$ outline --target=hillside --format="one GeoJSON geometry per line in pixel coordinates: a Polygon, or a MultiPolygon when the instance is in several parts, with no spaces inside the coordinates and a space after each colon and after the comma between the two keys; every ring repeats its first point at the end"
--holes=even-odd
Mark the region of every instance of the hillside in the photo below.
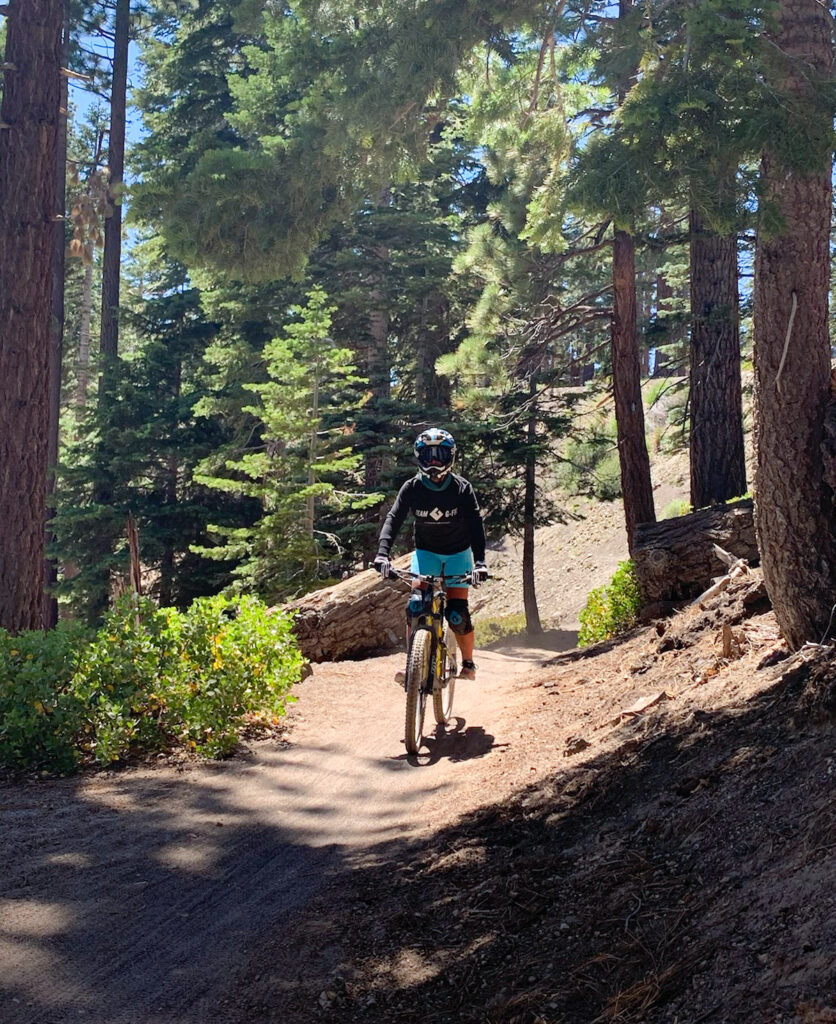
{"type": "MultiPolygon", "coordinates": [[[[577,500],[566,523],[537,531],[538,591],[545,636],[510,635],[478,653],[479,681],[458,686],[453,723],[428,735],[423,755],[410,761],[402,752],[403,692],[390,681],[403,655],[317,665],[277,735],[243,744],[237,757],[211,765],[177,757],[65,780],[11,780],[0,786],[0,855],[6,868],[0,890],[0,995],[7,1024],[65,1024],[85,1017],[101,1024],[400,1024],[594,1024],[833,1024],[836,1019],[836,815],[833,808],[836,665],[831,647],[786,655],[757,570],[717,599],[583,652],[573,649],[577,616],[590,588],[606,582],[626,552],[621,505],[577,500]]],[[[496,578],[476,598],[479,619],[519,615],[519,545],[508,540],[490,552],[496,578]]],[[[687,465],[682,455],[656,457],[657,508],[685,496],[687,465]]]]}
{"type": "Polygon", "coordinates": [[[458,687],[455,722],[427,737],[426,752],[411,761],[402,754],[403,694],[391,681],[401,656],[319,665],[302,685],[283,735],[247,744],[236,758],[220,763],[166,762],[61,780],[1,784],[0,987],[4,1024],[63,1024],[83,1018],[103,1024],[192,1024],[468,1022],[483,1024],[701,1024],[832,1024],[836,1017],[836,818],[833,801],[836,670],[832,650],[810,649],[788,658],[756,572],[704,610],[698,607],[585,652],[571,650],[572,632],[557,630],[545,639],[558,656],[517,637],[479,654],[480,682],[458,687]]]}
{"type": "Polygon", "coordinates": [[[589,1024],[594,1021],[736,1024],[831,1024],[836,1018],[836,818],[833,805],[833,715],[836,710],[836,670],[831,651],[809,650],[788,660],[756,574],[705,610],[690,608],[670,621],[583,653],[569,652],[518,678],[514,695],[518,731],[502,734],[478,768],[472,790],[455,792],[457,818],[430,799],[416,809],[422,833],[390,847],[326,890],[290,932],[281,931],[230,989],[228,1005],[233,1021],[502,1022],[506,1024],[589,1024]],[[731,630],[731,657],[722,657],[723,627],[731,630]]]}
{"type": "MultiPolygon", "coordinates": [[[[629,558],[622,501],[599,502],[593,499],[556,495],[566,514],[566,522],[538,529],[536,533],[535,567],[538,604],[544,628],[578,629],[578,616],[591,589],[608,584],[619,562],[629,558]]],[[[515,538],[506,538],[502,542],[489,545],[488,560],[490,571],[497,579],[473,597],[473,608],[484,618],[498,619],[522,613],[522,541],[515,538]]],[[[688,466],[686,453],[673,455],[657,455],[652,461],[655,506],[659,515],[672,501],[688,501],[688,466]]]]}

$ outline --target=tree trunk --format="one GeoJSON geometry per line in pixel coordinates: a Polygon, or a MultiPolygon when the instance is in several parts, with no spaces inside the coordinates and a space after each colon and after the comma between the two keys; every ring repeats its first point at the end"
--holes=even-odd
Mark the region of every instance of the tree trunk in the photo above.
{"type": "Polygon", "coordinates": [[[0,130],[0,382],[0,564],[0,626],[11,631],[41,628],[43,622],[44,524],[49,425],[50,329],[56,159],[59,130],[61,41],[64,11],[64,0],[8,0],[5,80],[0,118],[5,127],[0,130]]]}
{"type": "MultiPolygon", "coordinates": [[[[633,235],[616,227],[614,232],[612,256],[613,296],[612,341],[612,377],[623,500],[629,549],[632,554],[636,527],[640,523],[656,521],[649,458],[646,441],[641,383],[641,368],[638,343],[635,245],[633,235]]],[[[619,0],[619,17],[623,19],[629,15],[634,5],[633,0],[619,0]]],[[[624,102],[629,80],[626,76],[619,88],[619,102],[624,102]]]]}
{"type": "MultiPolygon", "coordinates": [[[[391,392],[391,370],[389,350],[390,313],[385,283],[389,260],[389,248],[381,243],[373,248],[374,270],[371,275],[369,295],[371,302],[369,315],[368,344],[366,348],[364,368],[372,397],[365,410],[367,440],[364,456],[364,487],[369,493],[377,490],[389,461],[387,428],[388,416],[387,407],[391,392]]],[[[377,535],[388,510],[388,503],[384,502],[378,509],[370,511],[369,533],[364,542],[362,558],[364,565],[377,553],[377,535]]],[[[387,186],[381,190],[376,203],[382,208],[391,205],[391,189],[387,186]]]]}
{"type": "Polygon", "coordinates": [[[130,0],[116,0],[113,70],[111,89],[111,109],[108,156],[109,185],[108,190],[108,209],[105,220],[104,237],[100,349],[102,355],[103,373],[106,378],[118,351],[121,255],[122,207],[126,121],[126,101],[130,14],[130,0]]]}
{"type": "MultiPolygon", "coordinates": [[[[100,336],[100,352],[101,358],[99,388],[97,399],[99,415],[103,428],[107,427],[118,354],[121,263],[122,201],[126,121],[126,102],[130,15],[130,0],[116,0],[114,30],[114,51],[111,87],[111,110],[108,146],[108,208],[105,216],[102,264],[102,290],[100,336]]],[[[107,560],[114,538],[102,530],[90,555],[100,567],[90,588],[90,609],[94,621],[106,611],[110,596],[110,581],[107,560]]],[[[99,479],[94,487],[93,501],[102,507],[112,503],[112,473],[104,458],[99,458],[99,479]]]]}
{"type": "Polygon", "coordinates": [[[439,408],[448,409],[450,404],[450,382],[436,373],[435,366],[439,357],[449,350],[450,331],[449,327],[450,307],[449,299],[440,292],[424,298],[422,304],[421,325],[416,356],[415,400],[418,407],[424,411],[439,408]]]}
{"type": "MultiPolygon", "coordinates": [[[[319,356],[314,368],[312,398],[312,425],[309,438],[307,488],[312,488],[316,482],[316,469],[320,397],[320,372],[319,356]]],[[[316,503],[314,494],[310,493],[306,498],[305,533],[313,541],[315,528],[316,503]]]]}
{"type": "Polygon", "coordinates": [[[612,363],[613,385],[622,489],[629,549],[632,553],[636,527],[641,523],[655,522],[655,515],[649,457],[646,444],[637,335],[634,239],[627,232],[616,229],[613,242],[613,292],[612,363]]]}
{"type": "Polygon", "coordinates": [[[736,235],[719,236],[708,229],[695,209],[690,212],[690,284],[691,306],[690,373],[690,469],[691,503],[694,508],[701,508],[743,495],[746,489],[740,361],[737,244],[736,235]]]}
{"type": "Polygon", "coordinates": [[[827,6],[813,0],[781,0],[774,40],[779,69],[774,87],[793,98],[800,122],[798,135],[807,145],[802,169],[776,147],[768,146],[762,156],[762,202],[783,221],[781,229],[770,237],[759,231],[756,253],[754,297],[754,330],[756,441],[755,519],[765,582],[783,633],[791,649],[823,638],[836,595],[836,539],[834,535],[833,493],[824,481],[821,448],[830,381],[830,341],[828,331],[832,159],[831,138],[833,115],[817,80],[829,83],[833,64],[832,26],[827,6]]]}
{"type": "MultiPolygon", "coordinates": [[[[165,480],[165,506],[169,515],[162,521],[168,526],[160,567],[159,603],[163,607],[173,606],[176,544],[174,533],[174,528],[178,498],[178,489],[180,460],[176,454],[171,454],[167,460],[165,480]]],[[[175,402],[179,401],[182,391],[182,375],[183,361],[179,356],[174,362],[172,378],[172,396],[175,402]]]]}
{"type": "MultiPolygon", "coordinates": [[[[389,314],[381,285],[377,286],[370,291],[370,299],[380,305],[370,311],[369,318],[369,342],[366,352],[366,364],[365,369],[371,392],[375,419],[374,432],[378,435],[380,422],[383,418],[381,408],[389,399],[391,390],[388,340],[389,332],[389,314]]],[[[385,460],[380,437],[376,436],[372,439],[371,449],[367,452],[365,458],[364,482],[367,490],[374,490],[378,483],[385,460]]],[[[387,258],[388,250],[380,246],[375,252],[382,265],[387,258]]]]}
{"type": "MultiPolygon", "coordinates": [[[[523,599],[526,622],[526,630],[529,635],[538,635],[543,632],[537,602],[535,584],[535,542],[536,458],[534,448],[536,437],[536,406],[533,405],[527,428],[528,446],[525,463],[525,481],[522,573],[523,585],[523,599]]],[[[535,378],[531,377],[531,395],[536,394],[535,378]]]]}
{"type": "MultiPolygon", "coordinates": [[[[56,470],[60,443],[61,395],[65,315],[66,242],[65,220],[66,210],[66,174],[69,90],[67,77],[61,76],[60,83],[59,137],[56,152],[55,193],[54,210],[59,217],[54,226],[53,237],[52,313],[50,339],[48,469],[46,496],[46,522],[45,545],[47,549],[55,542],[55,535],[50,524],[55,515],[56,470]]],[[[45,559],[43,623],[45,629],[55,628],[58,621],[58,602],[53,592],[58,579],[58,565],[54,556],[45,559]]],[[[69,53],[69,19],[65,0],[65,10],[61,60],[62,66],[66,65],[69,53]]]]}
{"type": "Polygon", "coordinates": [[[653,524],[644,524],[637,530],[633,558],[645,605],[660,602],[674,602],[697,597],[710,586],[713,578],[726,574],[726,567],[713,550],[715,544],[736,557],[746,559],[752,567],[758,564],[759,556],[755,534],[751,498],[729,506],[702,510],[683,516],[653,524]]]}
{"type": "Polygon", "coordinates": [[[93,266],[92,262],[85,264],[81,300],[78,360],[75,403],[77,409],[80,413],[86,408],[89,383],[90,345],[90,337],[92,312],[93,266]]]}
{"type": "MultiPolygon", "coordinates": [[[[296,614],[294,629],[304,656],[314,662],[363,657],[382,651],[399,649],[404,643],[405,609],[409,588],[405,583],[395,580],[384,580],[374,570],[367,570],[332,587],[314,592],[292,603],[288,608],[296,614]]],[[[405,555],[393,563],[401,569],[408,569],[412,555],[405,555]]]]}

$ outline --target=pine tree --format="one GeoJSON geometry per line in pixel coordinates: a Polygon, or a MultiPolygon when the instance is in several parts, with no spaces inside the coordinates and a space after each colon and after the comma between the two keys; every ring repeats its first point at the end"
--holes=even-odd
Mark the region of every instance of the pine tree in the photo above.
{"type": "MultiPolygon", "coordinates": [[[[128,54],[131,26],[131,0],[116,0],[113,24],[113,61],[110,85],[110,122],[108,136],[108,209],[105,217],[102,280],[102,304],[100,350],[102,358],[102,369],[106,380],[118,351],[121,266],[122,262],[122,213],[127,101],[127,82],[128,54]]],[[[107,385],[100,390],[99,401],[107,399],[107,385]]]]}
{"type": "Polygon", "coordinates": [[[825,482],[821,446],[825,413],[830,397],[830,343],[828,323],[834,98],[832,22],[826,7],[813,0],[781,0],[770,34],[768,86],[772,102],[761,171],[761,195],[755,281],[756,500],[755,519],[765,581],[782,631],[792,649],[821,638],[827,630],[836,589],[836,539],[833,524],[833,481],[825,482]]]}
{"type": "Polygon", "coordinates": [[[53,242],[56,216],[56,154],[59,132],[61,41],[65,10],[61,0],[9,0],[4,70],[5,80],[0,117],[0,263],[0,376],[4,383],[0,405],[0,577],[0,627],[15,631],[43,626],[44,530],[48,458],[50,341],[53,242]]]}
{"type": "Polygon", "coordinates": [[[333,310],[321,288],[310,291],[305,307],[293,311],[298,319],[285,326],[284,333],[264,347],[267,381],[245,386],[259,401],[246,409],[260,426],[257,444],[224,463],[224,475],[198,476],[203,483],[224,492],[247,496],[260,502],[264,512],[251,527],[212,529],[225,542],[200,552],[210,557],[237,561],[235,575],[241,584],[274,601],[329,577],[329,567],[340,555],[337,537],[320,526],[328,508],[363,505],[378,496],[362,495],[359,478],[360,460],[343,441],[353,428],[347,411],[349,390],[357,383],[349,350],[337,346],[330,335],[333,310]]]}
{"type": "Polygon", "coordinates": [[[227,439],[221,422],[202,415],[199,410],[212,385],[203,359],[219,328],[202,310],[200,292],[187,283],[182,268],[166,260],[156,245],[146,242],[135,247],[128,268],[122,328],[124,341],[131,351],[114,365],[112,408],[90,407],[87,419],[79,424],[79,437],[68,443],[63,459],[61,479],[62,502],[56,525],[63,562],[76,568],[61,584],[61,591],[75,612],[95,621],[100,580],[126,573],[125,520],[131,514],[138,525],[142,562],[149,592],[163,604],[185,605],[194,597],[216,592],[229,583],[232,566],[209,561],[191,552],[191,544],[206,544],[209,520],[235,526],[257,510],[220,497],[195,481],[195,467],[227,439]],[[131,289],[132,265],[142,258],[146,263],[141,301],[131,289]],[[110,499],[105,505],[96,501],[97,483],[105,471],[110,499]]]}
{"type": "MultiPolygon", "coordinates": [[[[68,78],[62,74],[59,101],[59,128],[56,156],[54,208],[56,212],[56,219],[53,229],[51,317],[50,324],[49,407],[49,424],[47,457],[48,471],[46,489],[46,529],[44,541],[47,554],[44,569],[44,599],[43,618],[44,628],[53,629],[58,623],[58,602],[53,592],[58,578],[58,566],[51,552],[55,539],[50,521],[55,515],[55,498],[60,439],[65,316],[66,258],[66,241],[65,218],[66,214],[69,101],[68,78]]],[[[65,0],[61,50],[61,66],[65,69],[69,59],[70,38],[69,5],[65,0]]]]}
{"type": "Polygon", "coordinates": [[[458,274],[481,285],[481,293],[469,316],[470,333],[456,353],[439,360],[439,368],[453,380],[457,435],[461,435],[468,468],[481,483],[488,530],[523,536],[523,597],[528,632],[542,632],[534,583],[534,527],[560,519],[562,514],[538,479],[568,421],[565,410],[559,411],[554,388],[582,344],[582,324],[569,313],[575,304],[565,251],[577,225],[566,231],[557,183],[570,147],[563,88],[558,82],[556,68],[543,70],[549,42],[529,37],[519,40],[516,59],[493,67],[489,85],[475,77],[464,86],[472,100],[467,118],[472,144],[480,149],[495,189],[486,222],[471,229],[468,248],[457,261],[458,274]]]}
{"type": "MultiPolygon", "coordinates": [[[[746,221],[747,184],[739,169],[758,149],[760,45],[757,16],[761,5],[747,0],[711,0],[707,3],[648,6],[636,13],[641,17],[641,74],[632,85],[609,136],[598,144],[592,178],[584,184],[588,193],[609,193],[615,202],[637,211],[660,203],[689,210],[690,276],[690,438],[692,503],[698,507],[741,494],[746,489],[742,420],[737,253],[737,234],[746,221]]],[[[635,28],[625,24],[623,35],[635,38],[635,28]]]]}

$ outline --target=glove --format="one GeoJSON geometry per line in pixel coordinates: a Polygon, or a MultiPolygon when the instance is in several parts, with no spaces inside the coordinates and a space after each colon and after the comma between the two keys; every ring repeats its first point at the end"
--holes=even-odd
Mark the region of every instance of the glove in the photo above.
{"type": "Polygon", "coordinates": [[[488,571],[485,562],[476,562],[471,573],[471,582],[474,588],[487,581],[488,577],[488,571]]]}
{"type": "Polygon", "coordinates": [[[387,556],[379,554],[375,558],[373,564],[373,568],[380,573],[384,579],[389,578],[391,574],[391,563],[387,556]]]}

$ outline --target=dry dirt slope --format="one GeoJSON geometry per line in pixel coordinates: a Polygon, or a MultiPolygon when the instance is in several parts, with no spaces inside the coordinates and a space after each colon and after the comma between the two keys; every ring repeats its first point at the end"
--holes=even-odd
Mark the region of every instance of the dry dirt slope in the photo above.
{"type": "MultiPolygon", "coordinates": [[[[619,563],[629,557],[622,501],[600,502],[583,498],[560,498],[567,521],[536,530],[535,555],[536,587],[541,618],[546,625],[570,630],[578,628],[578,616],[591,590],[609,582],[619,563]]],[[[508,538],[488,546],[488,567],[496,579],[473,596],[473,607],[483,617],[498,618],[522,613],[522,544],[519,539],[508,538]]],[[[658,455],[653,459],[654,501],[659,515],[672,501],[686,501],[688,496],[688,467],[686,454],[658,455]]]]}
{"type": "Polygon", "coordinates": [[[459,820],[410,839],[393,860],[357,867],[346,884],[322,893],[295,925],[258,951],[226,991],[221,1019],[237,1022],[479,1022],[485,1024],[575,1024],[608,1021],[660,1024],[833,1024],[836,1018],[836,819],[834,815],[836,670],[833,652],[811,650],[787,660],[757,577],[704,611],[696,608],[620,642],[584,654],[568,653],[520,682],[517,710],[527,738],[484,781],[497,796],[512,777],[511,795],[490,804],[474,799],[459,820]]]}

